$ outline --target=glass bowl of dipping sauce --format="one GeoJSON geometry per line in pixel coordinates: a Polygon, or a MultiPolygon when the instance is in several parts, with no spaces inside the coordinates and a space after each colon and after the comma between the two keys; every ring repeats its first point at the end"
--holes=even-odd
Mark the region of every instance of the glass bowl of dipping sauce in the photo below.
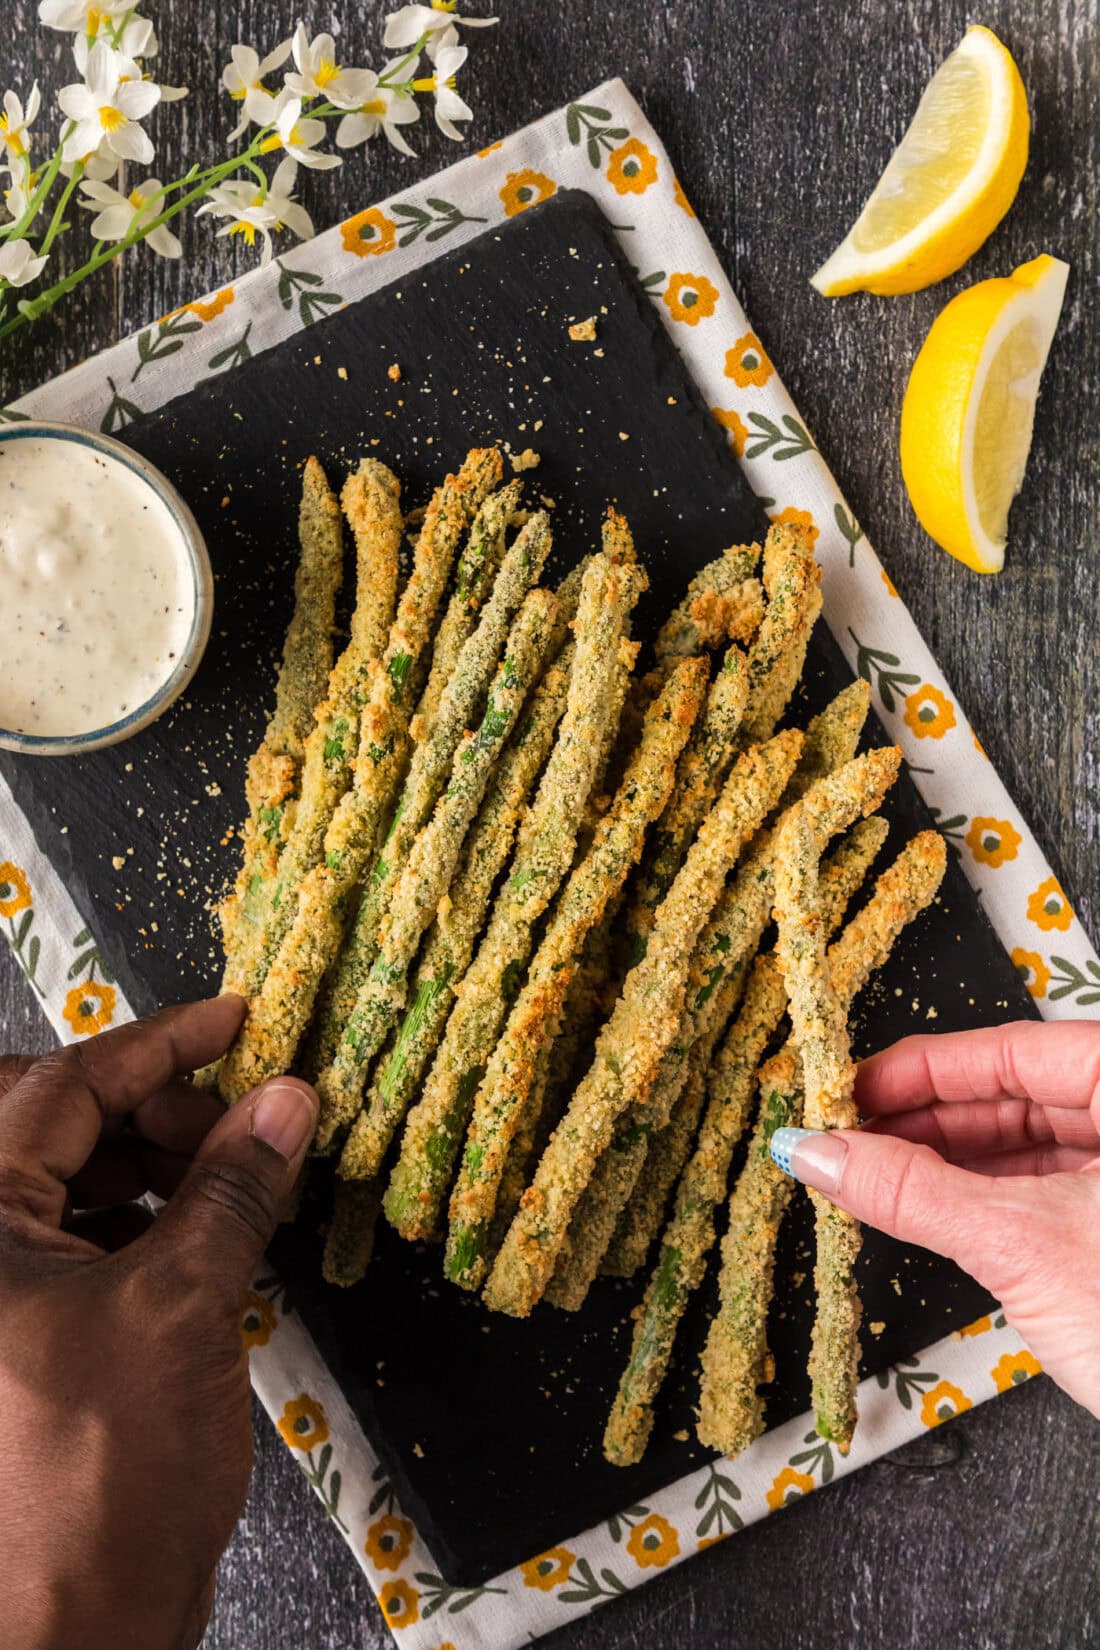
{"type": "Polygon", "coordinates": [[[4,595],[0,628],[0,747],[26,754],[59,755],[84,753],[120,742],[148,726],[176,699],[193,677],[209,638],[213,608],[213,580],[205,543],[190,509],[165,477],[138,454],[111,437],[56,423],[23,422],[0,427],[0,587],[4,595]]]}

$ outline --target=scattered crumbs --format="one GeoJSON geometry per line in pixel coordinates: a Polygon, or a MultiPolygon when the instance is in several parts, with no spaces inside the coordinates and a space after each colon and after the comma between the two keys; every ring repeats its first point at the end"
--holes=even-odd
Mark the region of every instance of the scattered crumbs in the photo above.
{"type": "Polygon", "coordinates": [[[619,436],[620,441],[628,441],[630,437],[629,433],[620,431],[619,436]]]}
{"type": "Polygon", "coordinates": [[[891,1285],[896,1294],[900,1296],[902,1292],[900,1281],[897,1277],[890,1279],[891,1285]]]}
{"type": "Polygon", "coordinates": [[[231,503],[230,495],[227,494],[222,497],[220,504],[220,508],[224,509],[228,508],[231,503]]]}
{"type": "Polygon", "coordinates": [[[346,367],[340,365],[337,369],[337,374],[338,378],[344,381],[348,381],[348,373],[346,367]]]}
{"type": "Polygon", "coordinates": [[[394,383],[400,382],[402,377],[402,372],[399,364],[394,363],[387,369],[387,377],[394,383]]]}
{"type": "Polygon", "coordinates": [[[313,364],[321,365],[322,359],[320,354],[318,354],[313,357],[313,364]]]}
{"type": "Polygon", "coordinates": [[[930,1020],[934,1020],[938,1018],[938,1011],[934,1006],[930,1006],[926,1013],[926,1019],[930,1020]]]}
{"type": "Polygon", "coordinates": [[[541,461],[540,455],[530,448],[526,448],[522,453],[510,455],[510,460],[513,471],[517,473],[528,471],[537,467],[541,461]]]}
{"type": "Polygon", "coordinates": [[[413,1454],[419,1459],[423,1459],[425,1453],[418,1441],[413,1446],[413,1454]]]}
{"type": "Polygon", "coordinates": [[[535,432],[540,431],[543,427],[544,421],[542,418],[535,420],[532,427],[535,432]]]}
{"type": "Polygon", "coordinates": [[[670,395],[667,399],[667,405],[672,406],[676,406],[678,402],[676,397],[670,395]]]}
{"type": "Polygon", "coordinates": [[[604,347],[598,347],[593,352],[594,356],[598,358],[603,359],[605,355],[604,347]]]}
{"type": "Polygon", "coordinates": [[[546,495],[540,495],[540,503],[548,510],[552,510],[556,508],[556,501],[552,498],[546,495]]]}
{"type": "Polygon", "coordinates": [[[218,797],[222,794],[222,790],[220,786],[215,780],[204,787],[206,795],[212,798],[218,797]]]}
{"type": "Polygon", "coordinates": [[[871,1334],[877,1337],[883,1333],[886,1327],[885,1321],[877,1320],[872,1322],[868,1326],[871,1334]]]}
{"type": "Polygon", "coordinates": [[[123,870],[126,862],[124,855],[114,855],[111,861],[113,868],[117,871],[123,870]]]}
{"type": "Polygon", "coordinates": [[[568,332],[570,339],[575,342],[594,342],[597,335],[596,328],[597,324],[595,314],[583,320],[569,325],[568,332]]]}
{"type": "Polygon", "coordinates": [[[124,771],[128,773],[133,771],[133,762],[127,762],[124,766],[124,771]]]}
{"type": "Polygon", "coordinates": [[[680,1429],[673,1434],[675,1441],[683,1443],[689,1441],[690,1433],[685,1429],[680,1429]]]}

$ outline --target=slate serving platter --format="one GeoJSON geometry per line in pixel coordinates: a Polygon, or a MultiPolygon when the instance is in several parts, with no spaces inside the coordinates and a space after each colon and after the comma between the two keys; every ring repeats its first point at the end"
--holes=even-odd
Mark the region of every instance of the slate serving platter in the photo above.
{"type": "MultiPolygon", "coordinates": [[[[235,867],[245,761],[261,732],[290,603],[300,465],[314,452],[336,479],[366,451],[393,465],[412,505],[469,446],[499,439],[543,454],[527,491],[555,499],[555,560],[565,568],[592,547],[609,500],[627,512],[651,575],[636,632],[646,638],[696,568],[727,544],[762,536],[764,516],[598,207],[585,194],[565,193],[128,426],[123,438],[164,470],[188,499],[208,540],[218,587],[209,652],[185,699],[151,729],[116,749],[58,762],[0,754],[1,769],[95,928],[131,1002],[138,1010],[216,989],[219,967],[210,907],[235,867]],[[597,344],[570,342],[568,324],[596,314],[597,344]]],[[[625,1472],[600,1457],[602,1425],[629,1343],[629,1312],[643,1285],[601,1280],[578,1315],[543,1308],[523,1324],[495,1317],[440,1279],[438,1251],[402,1243],[383,1225],[367,1280],[351,1292],[322,1284],[316,1228],[326,1190],[322,1168],[297,1225],[280,1233],[272,1251],[295,1302],[449,1583],[468,1587],[650,1495],[707,1458],[694,1441],[695,1367],[717,1288],[713,1272],[682,1327],[678,1358],[645,1462],[625,1472]]],[[[1033,1004],[954,861],[938,903],[908,934],[855,1011],[855,1052],[867,1052],[913,1030],[951,1030],[1035,1015],[1033,1004]]],[[[984,1312],[990,1298],[950,1264],[869,1233],[860,1270],[866,1318],[864,1373],[875,1373],[984,1312]]],[[[807,1407],[805,1359],[812,1319],[810,1225],[801,1199],[781,1243],[778,1300],[770,1330],[777,1368],[767,1414],[775,1425],[807,1407]]],[[[800,723],[851,678],[840,650],[820,625],[793,720],[800,723]]],[[[906,773],[887,804],[892,828],[883,863],[930,817],[906,773]]]]}

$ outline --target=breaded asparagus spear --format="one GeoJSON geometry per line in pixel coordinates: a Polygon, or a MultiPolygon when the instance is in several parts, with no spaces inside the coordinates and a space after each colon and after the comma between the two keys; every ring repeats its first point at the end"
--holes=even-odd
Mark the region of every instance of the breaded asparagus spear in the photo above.
{"type": "MultiPolygon", "coordinates": [[[[694,1059],[706,1066],[716,1040],[740,996],[744,976],[770,913],[775,858],[773,830],[758,840],[741,871],[720,898],[692,959],[690,985],[678,1027],[644,1099],[619,1117],[609,1149],[600,1160],[577,1206],[547,1299],[564,1310],[579,1310],[602,1262],[620,1214],[636,1187],[653,1135],[665,1128],[694,1059]]],[[[856,813],[878,806],[886,785],[891,783],[898,763],[894,757],[867,762],[810,788],[811,805],[824,840],[850,824],[856,813]]]]}
{"type": "Polygon", "coordinates": [[[334,609],[342,575],[343,544],[339,508],[320,463],[311,456],[304,467],[299,519],[300,555],[295,575],[293,613],[286,635],[276,689],[276,702],[260,745],[249,761],[246,780],[247,820],[244,827],[242,863],[233,892],[222,907],[221,918],[226,961],[223,989],[241,990],[242,958],[254,932],[257,911],[261,908],[260,889],[272,877],[289,822],[284,816],[298,794],[300,771],[307,738],[332,665],[334,609]]]}
{"type": "Polygon", "coordinates": [[[478,614],[490,591],[505,551],[506,533],[519,504],[522,482],[514,480],[484,500],[473,521],[466,544],[457,562],[451,597],[435,638],[429,678],[417,705],[414,722],[425,734],[430,730],[443,693],[453,673],[463,646],[475,628],[478,614]]]}
{"type": "Polygon", "coordinates": [[[269,1075],[288,1070],[311,1013],[322,975],[335,959],[342,939],[347,904],[368,865],[383,815],[396,790],[407,732],[409,708],[406,697],[410,673],[430,641],[435,616],[463,529],[500,474],[501,461],[498,449],[473,450],[456,476],[449,476],[432,500],[418,538],[412,572],[401,595],[383,658],[373,665],[370,698],[363,708],[354,785],[342,796],[325,835],[323,860],[304,878],[293,923],[281,943],[238,1038],[223,1062],[218,1083],[224,1099],[236,1100],[269,1075]]]}
{"type": "Polygon", "coordinates": [[[365,458],[347,478],[340,498],[355,539],[357,573],[356,600],[348,642],[329,678],[327,696],[317,711],[315,722],[306,742],[300,795],[292,827],[273,877],[266,882],[253,945],[242,960],[239,981],[232,987],[249,996],[259,990],[269,963],[293,918],[302,879],[320,858],[326,830],[335,808],[350,783],[361,709],[370,689],[370,663],[382,654],[393,618],[403,520],[399,503],[400,485],[390,470],[374,458],[365,458]]]}
{"type": "MultiPolygon", "coordinates": [[[[378,951],[380,926],[389,907],[395,883],[446,782],[456,749],[477,715],[495,668],[506,646],[509,628],[528,590],[536,582],[551,547],[550,519],[544,510],[530,518],[506,554],[476,628],[461,648],[452,674],[441,693],[431,726],[414,750],[399,801],[331,980],[326,984],[316,1042],[319,1081],[330,1070],[378,951]]],[[[347,1104],[322,1109],[316,1148],[324,1151],[340,1121],[349,1121],[347,1104]]],[[[359,1084],[344,1100],[358,1100],[359,1084]]]]}
{"type": "Polygon", "coordinates": [[[763,746],[746,752],[734,767],[715,806],[704,821],[681,870],[660,909],[645,957],[628,974],[618,1001],[597,1042],[594,1061],[553,1136],[498,1255],[484,1294],[490,1308],[525,1317],[541,1297],[561,1252],[573,1212],[599,1157],[609,1144],[618,1117],[645,1097],[677,1027],[685,993],[687,970],[697,940],[742,846],[777,801],[798,759],[802,735],[790,729],[763,746]]]}
{"type": "Polygon", "coordinates": [[[857,678],[841,692],[807,725],[802,757],[779,805],[782,811],[799,800],[816,780],[832,773],[855,755],[870,705],[870,685],[862,678],[857,678]]]}
{"type": "Polygon", "coordinates": [[[730,646],[709,689],[704,711],[682,756],[671,800],[656,828],[636,887],[632,892],[625,923],[629,967],[641,959],[657,909],[675,878],[688,848],[731,767],[738,750],[738,732],[749,692],[745,658],[735,643],[730,646]]]}
{"type": "Polygon", "coordinates": [[[337,1177],[333,1192],[333,1207],[322,1260],[322,1274],[326,1282],[343,1287],[351,1287],[362,1279],[372,1255],[375,1231],[380,1205],[379,1191],[376,1183],[343,1181],[337,1177]]]}
{"type": "Polygon", "coordinates": [[[386,1217],[407,1237],[429,1236],[434,1232],[478,1083],[501,1030],[509,1000],[532,952],[534,926],[555,896],[571,864],[584,807],[591,788],[607,713],[607,695],[619,666],[623,627],[643,585],[644,573],[632,562],[617,563],[603,551],[585,571],[575,627],[576,648],[566,711],[534,802],[521,828],[508,877],[495,902],[488,929],[461,987],[421,1098],[408,1117],[400,1156],[385,1198],[386,1217]]]}
{"type": "MultiPolygon", "coordinates": [[[[803,1080],[793,1039],[760,1070],[761,1108],[745,1165],[731,1199],[729,1229],[723,1242],[719,1311],[713,1320],[702,1362],[699,1435],[702,1442],[730,1454],[740,1453],[763,1429],[763,1404],[756,1389],[769,1373],[766,1328],[778,1229],[794,1184],[772,1161],[767,1147],[776,1128],[801,1123],[803,1080]]],[[[850,1004],[873,972],[883,965],[899,933],[936,895],[946,863],[945,843],[934,831],[916,836],[878,880],[872,897],[827,952],[833,987],[843,1004],[850,1004]]],[[[839,1420],[850,1406],[857,1313],[852,1268],[854,1253],[845,1222],[843,1234],[826,1231],[827,1244],[838,1234],[842,1274],[829,1279],[831,1294],[842,1304],[839,1323],[815,1329],[813,1380],[819,1393],[830,1393],[830,1407],[841,1397],[839,1420]]]]}
{"type": "Polygon", "coordinates": [[[469,965],[497,877],[507,861],[520,815],[546,758],[565,704],[573,651],[570,643],[539,685],[496,769],[478,817],[464,845],[462,860],[450,893],[438,912],[413,984],[411,1003],[374,1079],[365,1104],[400,1123],[438,1044],[457,989],[469,965]]]}
{"type": "Polygon", "coordinates": [[[650,1248],[663,1223],[672,1191],[691,1155],[702,1117],[706,1099],[706,1072],[693,1064],[666,1125],[651,1141],[634,1190],[620,1215],[600,1268],[601,1275],[629,1278],[644,1264],[650,1248]]]}
{"type": "Polygon", "coordinates": [[[749,698],[741,728],[741,740],[747,744],[770,736],[801,674],[809,633],[820,611],[821,570],[815,560],[809,535],[799,527],[773,525],[766,538],[764,561],[765,584],[770,600],[748,658],[749,698]]]}
{"type": "Polygon", "coordinates": [[[655,648],[658,671],[663,677],[679,658],[692,656],[707,648],[717,648],[731,641],[748,642],[763,618],[763,591],[755,575],[762,551],[759,544],[731,547],[705,566],[690,582],[686,594],[659,630],[655,648]]]}
{"type": "Polygon", "coordinates": [[[599,823],[591,847],[568,880],[477,1092],[457,1182],[450,1203],[450,1226],[445,1264],[446,1275],[464,1288],[477,1288],[484,1276],[486,1246],[500,1182],[510,1146],[530,1096],[540,1052],[548,1043],[588,936],[618,892],[641,851],[646,829],[664,808],[674,783],[677,764],[702,702],[706,672],[703,660],[691,659],[678,664],[646,718],[642,738],[612,804],[599,823]]]}
{"type": "MultiPolygon", "coordinates": [[[[776,957],[773,952],[755,959],[742,1004],[711,1069],[706,1109],[697,1144],[678,1186],[675,1205],[647,1291],[636,1319],[630,1358],[622,1377],[604,1436],[604,1454],[613,1464],[630,1464],[642,1458],[652,1427],[652,1408],[667,1371],[677,1329],[690,1297],[702,1279],[715,1236],[715,1213],[725,1196],[731,1160],[749,1113],[757,1067],[788,1006],[786,991],[776,957]]],[[[886,823],[879,816],[857,823],[832,853],[822,870],[822,917],[827,932],[836,927],[886,837],[886,823]]]]}
{"type": "MultiPolygon", "coordinates": [[[[414,843],[396,884],[380,938],[379,952],[355,1004],[334,1059],[317,1083],[322,1119],[335,1117],[337,1125],[355,1116],[367,1070],[405,1004],[407,975],[422,937],[451,882],[465,836],[481,802],[492,769],[542,665],[553,622],[555,599],[548,590],[533,590],[526,597],[507,643],[507,650],[493,680],[480,727],[456,751],[449,782],[430,819],[414,843]]],[[[357,1117],[341,1158],[340,1174],[349,1179],[368,1179],[378,1173],[398,1119],[382,1106],[372,1107],[357,1117]]]]}

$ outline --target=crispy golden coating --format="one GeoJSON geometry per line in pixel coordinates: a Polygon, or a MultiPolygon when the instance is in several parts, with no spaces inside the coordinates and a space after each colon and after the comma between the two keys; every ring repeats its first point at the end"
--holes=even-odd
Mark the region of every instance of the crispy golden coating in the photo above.
{"type": "Polygon", "coordinates": [[[660,911],[644,958],[630,972],[614,1010],[597,1043],[594,1061],[554,1134],[497,1257],[484,1294],[491,1308],[524,1317],[541,1297],[561,1251],[576,1204],[601,1153],[607,1149],[617,1117],[644,1098],[677,1027],[685,993],[687,970],[696,940],[743,845],[775,803],[798,759],[803,736],[792,730],[742,755],[703,825],[660,911]]]}

